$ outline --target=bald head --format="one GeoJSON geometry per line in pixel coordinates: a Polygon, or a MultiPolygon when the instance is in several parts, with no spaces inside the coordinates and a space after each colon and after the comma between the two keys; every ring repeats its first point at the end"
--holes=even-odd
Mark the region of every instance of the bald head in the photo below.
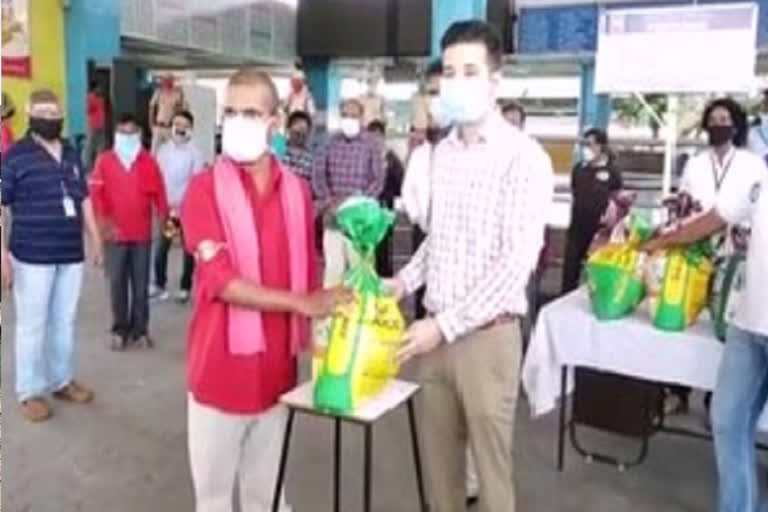
{"type": "Polygon", "coordinates": [[[266,114],[275,115],[279,107],[279,95],[276,87],[272,79],[266,72],[251,68],[244,68],[234,73],[229,79],[227,95],[228,97],[234,94],[244,95],[247,94],[253,97],[258,96],[263,97],[266,103],[262,106],[266,108],[266,114]]]}

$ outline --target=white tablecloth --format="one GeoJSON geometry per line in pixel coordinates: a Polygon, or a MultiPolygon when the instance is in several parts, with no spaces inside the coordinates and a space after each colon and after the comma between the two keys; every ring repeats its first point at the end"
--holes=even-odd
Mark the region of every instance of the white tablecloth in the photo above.
{"type": "MultiPolygon", "coordinates": [[[[560,397],[562,366],[580,366],[647,380],[687,386],[708,391],[714,388],[724,345],[715,338],[711,321],[707,312],[701,315],[699,322],[684,332],[668,333],[653,327],[646,309],[641,305],[633,316],[617,321],[598,321],[592,312],[587,291],[582,288],[555,301],[542,308],[523,366],[522,382],[534,416],[546,414],[554,409],[560,397]]],[[[768,430],[768,415],[764,412],[760,429],[768,430]]],[[[567,393],[571,393],[573,389],[572,371],[568,378],[567,393]]]]}

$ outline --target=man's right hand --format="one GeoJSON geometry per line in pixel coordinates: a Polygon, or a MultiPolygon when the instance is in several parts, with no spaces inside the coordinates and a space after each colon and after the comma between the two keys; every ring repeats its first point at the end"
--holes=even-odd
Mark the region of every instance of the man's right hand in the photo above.
{"type": "Polygon", "coordinates": [[[313,318],[326,317],[331,315],[338,305],[348,303],[354,300],[354,294],[350,289],[342,287],[338,287],[326,290],[320,290],[307,295],[302,298],[299,303],[297,309],[300,314],[313,318]]]}
{"type": "Polygon", "coordinates": [[[0,264],[2,272],[2,291],[5,292],[9,290],[12,286],[13,277],[13,273],[11,259],[9,253],[4,251],[2,255],[2,260],[0,264]]]}

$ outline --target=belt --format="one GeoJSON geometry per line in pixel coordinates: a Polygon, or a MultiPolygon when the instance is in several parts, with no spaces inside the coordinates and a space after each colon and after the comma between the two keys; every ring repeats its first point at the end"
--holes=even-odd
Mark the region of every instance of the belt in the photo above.
{"type": "Polygon", "coordinates": [[[504,313],[493,320],[480,327],[479,330],[486,330],[508,324],[517,322],[521,318],[519,315],[515,315],[508,313],[504,313]]]}
{"type": "MultiPolygon", "coordinates": [[[[478,330],[486,330],[508,324],[514,323],[522,319],[521,315],[516,315],[509,313],[505,313],[487,323],[479,327],[478,330]]],[[[434,318],[434,315],[430,314],[428,317],[434,318]]]]}

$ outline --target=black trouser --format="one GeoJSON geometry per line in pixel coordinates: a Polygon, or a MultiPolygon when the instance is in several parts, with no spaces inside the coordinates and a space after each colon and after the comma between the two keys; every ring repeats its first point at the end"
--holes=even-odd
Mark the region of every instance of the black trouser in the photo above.
{"type": "MultiPolygon", "coordinates": [[[[168,281],[167,274],[169,252],[172,246],[172,240],[162,235],[156,249],[154,265],[155,277],[155,283],[158,288],[165,289],[168,281]]],[[[189,292],[191,290],[195,261],[193,256],[182,249],[183,253],[183,267],[180,285],[181,290],[189,292]]]]}
{"type": "Polygon", "coordinates": [[[378,247],[376,253],[376,263],[377,273],[382,277],[388,278],[393,276],[394,271],[393,264],[393,252],[394,226],[392,226],[383,240],[378,247]]]}
{"type": "Polygon", "coordinates": [[[588,253],[591,243],[596,232],[596,228],[577,228],[572,225],[567,232],[567,236],[564,257],[564,262],[562,286],[561,293],[565,294],[578,288],[580,284],[584,261],[588,253]]]}
{"type": "MultiPolygon", "coordinates": [[[[424,300],[427,287],[423,286],[415,293],[415,319],[421,319],[426,317],[426,310],[424,306],[424,300]]],[[[425,239],[426,235],[419,226],[414,226],[412,236],[412,240],[413,254],[417,251],[425,239]]]]}
{"type": "Polygon", "coordinates": [[[151,242],[143,243],[113,243],[108,246],[107,262],[110,287],[110,296],[113,318],[111,333],[124,337],[135,339],[148,334],[149,314],[149,301],[148,294],[151,242]]]}

